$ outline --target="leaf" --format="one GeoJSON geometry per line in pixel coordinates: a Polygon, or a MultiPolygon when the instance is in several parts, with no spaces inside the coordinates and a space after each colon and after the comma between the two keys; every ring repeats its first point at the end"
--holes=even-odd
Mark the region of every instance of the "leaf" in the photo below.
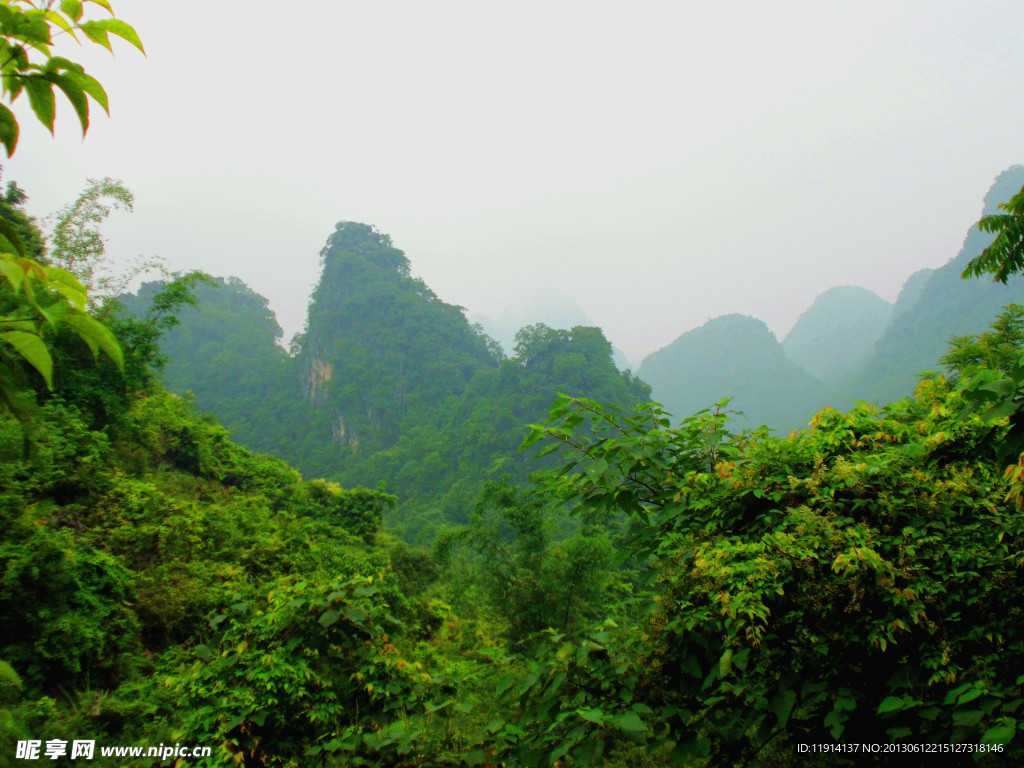
{"type": "Polygon", "coordinates": [[[130,43],[144,53],[144,48],[135,30],[127,23],[118,19],[105,19],[105,20],[82,22],[77,27],[82,31],[94,42],[98,43],[112,52],[112,48],[109,40],[108,33],[114,34],[130,43]]]}
{"type": "Polygon", "coordinates": [[[986,383],[979,387],[980,390],[991,391],[1003,397],[1011,397],[1016,391],[1016,383],[1010,378],[1004,378],[986,383]]]}
{"type": "Polygon", "coordinates": [[[84,311],[87,300],[87,295],[84,290],[77,289],[72,286],[62,282],[50,282],[49,286],[63,296],[78,310],[84,311]]]}
{"type": "Polygon", "coordinates": [[[54,130],[55,106],[55,101],[51,83],[39,75],[26,75],[23,79],[23,83],[29,98],[30,105],[36,116],[52,135],[54,130]]]}
{"type": "Polygon", "coordinates": [[[325,628],[329,627],[336,623],[339,619],[341,614],[337,611],[333,609],[326,610],[319,618],[317,622],[325,628]]]}
{"type": "Polygon", "coordinates": [[[0,234],[17,254],[24,258],[25,256],[24,246],[19,234],[11,222],[0,216],[0,234]]]}
{"type": "Polygon", "coordinates": [[[6,151],[8,157],[12,156],[17,144],[19,135],[19,126],[13,114],[9,108],[0,103],[0,143],[2,143],[6,151]]]}
{"type": "Polygon", "coordinates": [[[81,19],[83,11],[81,0],[62,0],[60,7],[60,11],[76,22],[81,19]]]}
{"type": "Polygon", "coordinates": [[[0,680],[8,685],[19,689],[22,688],[22,682],[19,676],[10,664],[0,660],[0,680]]]}
{"type": "Polygon", "coordinates": [[[82,130],[83,137],[86,133],[89,125],[89,112],[88,101],[81,87],[75,82],[73,77],[69,77],[65,75],[54,75],[49,78],[51,82],[61,89],[72,105],[79,119],[82,130]]]}
{"type": "Polygon", "coordinates": [[[981,744],[1008,744],[1012,739],[1015,734],[1015,727],[1011,725],[997,725],[987,730],[981,739],[981,744]]]}
{"type": "Polygon", "coordinates": [[[52,378],[53,362],[44,342],[38,334],[22,331],[11,331],[0,334],[0,339],[15,349],[43,378],[48,388],[52,390],[52,378]]]}
{"type": "Polygon", "coordinates": [[[109,329],[94,318],[82,312],[70,312],[64,317],[64,322],[75,331],[78,336],[89,345],[95,356],[97,347],[104,352],[115,364],[123,375],[124,369],[123,354],[115,337],[109,329]]]}
{"type": "Polygon", "coordinates": [[[636,713],[631,711],[612,719],[613,724],[622,730],[627,732],[640,733],[648,730],[648,726],[642,721],[636,713]]]}
{"type": "Polygon", "coordinates": [[[515,682],[515,676],[511,675],[507,675],[498,681],[495,691],[495,696],[499,697],[508,690],[510,689],[515,682]]]}
{"type": "Polygon", "coordinates": [[[454,700],[450,698],[439,704],[434,704],[426,705],[424,708],[425,713],[430,714],[442,709],[452,704],[454,700]]]}
{"type": "Polygon", "coordinates": [[[797,696],[795,690],[787,690],[781,692],[773,698],[770,706],[772,711],[778,719],[780,728],[785,728],[796,701],[797,696]]]}
{"type": "Polygon", "coordinates": [[[881,714],[889,712],[898,711],[904,708],[904,702],[902,698],[889,696],[885,698],[878,707],[877,714],[881,714]]]}
{"type": "Polygon", "coordinates": [[[367,618],[368,614],[362,609],[353,607],[345,611],[344,616],[350,621],[354,623],[364,622],[367,618]]]}

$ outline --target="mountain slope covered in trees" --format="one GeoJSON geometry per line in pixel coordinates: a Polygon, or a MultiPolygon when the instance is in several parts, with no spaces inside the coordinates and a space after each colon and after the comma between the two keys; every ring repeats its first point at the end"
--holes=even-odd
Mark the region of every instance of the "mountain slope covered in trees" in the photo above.
{"type": "MultiPolygon", "coordinates": [[[[953,336],[979,333],[985,330],[997,314],[1009,303],[1024,303],[1024,277],[1012,277],[1005,286],[987,278],[964,281],[960,276],[969,261],[980,253],[992,240],[991,236],[971,226],[959,254],[927,277],[916,300],[910,307],[896,316],[876,345],[874,353],[857,376],[853,378],[842,394],[848,399],[867,399],[880,404],[906,395],[915,385],[921,371],[934,369],[953,336]]],[[[983,215],[995,214],[998,205],[1005,202],[1024,185],[1024,166],[1017,165],[1001,173],[985,196],[983,215]]]]}
{"type": "MultiPolygon", "coordinates": [[[[182,312],[180,325],[169,331],[163,348],[170,359],[166,381],[172,392],[194,391],[198,407],[214,413],[242,444],[281,455],[306,473],[353,485],[375,486],[382,481],[402,499],[398,519],[412,535],[446,521],[465,521],[484,480],[507,474],[524,481],[530,465],[516,450],[524,435],[524,424],[540,420],[559,391],[588,396],[629,408],[649,397],[649,388],[614,366],[611,346],[597,328],[552,329],[540,324],[521,329],[511,358],[465,319],[460,308],[442,302],[422,281],[411,276],[409,260],[387,237],[368,225],[346,222],[339,224],[322,251],[322,274],[311,299],[306,331],[292,342],[293,358],[277,345],[280,332],[263,299],[234,279],[199,288],[199,307],[182,312]]],[[[129,307],[141,305],[158,284],[124,300],[129,307]]]]}
{"type": "Polygon", "coordinates": [[[887,327],[893,308],[891,304],[867,289],[851,286],[842,286],[830,289],[819,295],[810,307],[800,317],[794,327],[781,343],[786,355],[812,375],[831,386],[844,382],[852,375],[858,372],[873,351],[875,344],[887,327]]]}
{"type": "MultiPolygon", "coordinates": [[[[736,396],[731,406],[743,411],[751,424],[765,424],[780,431],[806,427],[821,406],[845,407],[860,399],[882,404],[910,394],[923,371],[934,370],[953,337],[982,332],[1008,303],[1024,303],[1024,278],[1013,275],[1005,286],[986,279],[964,281],[960,276],[967,263],[991,243],[991,236],[971,227],[960,254],[939,269],[922,269],[908,278],[894,307],[864,288],[844,287],[826,290],[803,315],[781,346],[787,357],[823,384],[817,388],[779,359],[778,343],[766,328],[738,337],[724,333],[712,341],[706,336],[738,326],[734,316],[713,319],[699,329],[685,333],[671,345],[647,356],[637,374],[653,386],[653,397],[681,416],[708,406],[725,396],[736,396]]],[[[1014,166],[999,175],[984,198],[984,215],[991,214],[1024,183],[1024,166],[1014,166]]]]}
{"type": "Polygon", "coordinates": [[[749,427],[765,424],[784,431],[804,427],[806,422],[805,414],[808,408],[818,409],[828,404],[827,387],[787,357],[774,335],[763,322],[747,316],[735,314],[712,319],[699,328],[684,334],[671,344],[646,357],[637,375],[652,386],[654,398],[680,419],[727,397],[733,398],[728,407],[744,414],[737,423],[749,427]]]}

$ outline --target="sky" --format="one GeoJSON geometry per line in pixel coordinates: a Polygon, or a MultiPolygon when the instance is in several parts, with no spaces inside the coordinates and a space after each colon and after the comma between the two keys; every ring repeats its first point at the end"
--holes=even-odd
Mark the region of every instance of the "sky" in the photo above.
{"type": "Polygon", "coordinates": [[[539,295],[564,295],[577,303],[634,362],[712,317],[736,311],[763,319],[781,340],[818,294],[835,285],[861,285],[893,302],[906,278],[919,268],[940,266],[956,255],[995,175],[1024,159],[1023,3],[979,1],[739,2],[357,2],[322,0],[291,3],[112,0],[117,16],[137,28],[147,55],[117,43],[114,57],[95,46],[58,48],[102,82],[111,100],[109,118],[97,106],[84,141],[69,104],[59,102],[55,138],[33,120],[24,97],[15,103],[23,137],[2,171],[30,194],[29,213],[42,217],[73,201],[89,178],[114,177],[136,193],[134,213],[114,213],[104,229],[112,259],[159,255],[174,269],[238,276],[268,299],[288,337],[301,329],[322,246],[338,221],[360,221],[389,234],[440,299],[492,317],[539,295]]]}

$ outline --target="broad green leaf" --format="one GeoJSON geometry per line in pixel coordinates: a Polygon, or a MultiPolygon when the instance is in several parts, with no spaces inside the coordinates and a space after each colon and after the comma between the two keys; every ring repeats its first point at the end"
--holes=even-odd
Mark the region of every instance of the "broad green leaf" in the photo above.
{"type": "Polygon", "coordinates": [[[365,621],[368,615],[365,611],[359,608],[353,607],[346,610],[344,614],[347,619],[353,623],[357,623],[365,621]]]}
{"type": "Polygon", "coordinates": [[[958,707],[969,702],[973,701],[983,695],[983,691],[979,688],[973,688],[961,694],[958,698],[956,704],[958,707]]]}
{"type": "Polygon", "coordinates": [[[135,30],[127,23],[118,19],[105,19],[105,20],[82,22],[78,26],[91,40],[112,51],[108,33],[111,33],[127,41],[144,53],[144,48],[135,30]]]}
{"type": "Polygon", "coordinates": [[[23,80],[25,89],[28,94],[31,107],[36,116],[52,134],[54,129],[55,107],[55,101],[51,83],[39,75],[27,75],[23,80]]]}
{"type": "Polygon", "coordinates": [[[56,292],[67,299],[80,311],[85,309],[85,305],[88,298],[83,291],[77,291],[70,286],[60,283],[49,286],[56,292]]]}
{"type": "Polygon", "coordinates": [[[81,71],[74,70],[63,73],[63,77],[70,81],[83,91],[94,99],[103,109],[109,113],[109,108],[107,95],[101,84],[94,78],[87,74],[81,71]]]}
{"type": "Polygon", "coordinates": [[[330,627],[338,621],[340,617],[340,613],[332,608],[326,611],[319,617],[318,622],[320,624],[325,628],[330,627]]]}
{"type": "Polygon", "coordinates": [[[7,260],[0,256],[0,274],[8,280],[16,294],[20,291],[21,286],[25,276],[25,271],[20,265],[12,261],[7,260]]]}
{"type": "Polygon", "coordinates": [[[786,725],[793,709],[797,696],[795,691],[787,689],[781,692],[772,699],[771,706],[771,711],[775,714],[779,721],[780,728],[784,728],[786,725]]]}
{"type": "Polygon", "coordinates": [[[624,731],[637,733],[647,731],[648,727],[639,717],[635,712],[626,712],[625,714],[615,717],[612,721],[615,726],[624,731]]]}
{"type": "Polygon", "coordinates": [[[983,384],[979,389],[993,392],[1000,396],[1007,397],[1012,396],[1016,391],[1016,384],[1012,378],[1003,378],[983,384]]]}
{"type": "Polygon", "coordinates": [[[0,660],[0,680],[13,687],[20,689],[22,686],[22,682],[20,678],[13,668],[6,662],[0,660]]]}
{"type": "Polygon", "coordinates": [[[499,697],[508,690],[510,689],[515,682],[515,676],[511,675],[507,675],[498,681],[495,691],[495,696],[499,697]]]}
{"type": "Polygon", "coordinates": [[[998,725],[988,729],[982,737],[981,743],[986,744],[1008,744],[1012,739],[1015,734],[1015,727],[1008,725],[998,725]]]}
{"type": "Polygon", "coordinates": [[[36,369],[43,378],[48,388],[52,390],[52,378],[53,362],[44,342],[38,334],[22,331],[11,331],[0,334],[0,340],[14,348],[32,367],[36,369]]]}
{"type": "Polygon", "coordinates": [[[733,655],[733,651],[731,648],[727,648],[722,655],[719,661],[719,673],[722,678],[730,674],[733,655]]]}
{"type": "Polygon", "coordinates": [[[44,273],[45,278],[50,284],[52,288],[57,284],[65,285],[81,293],[86,293],[86,289],[80,281],[71,273],[59,267],[48,266],[44,268],[44,273]]]}
{"type": "Polygon", "coordinates": [[[65,95],[75,110],[80,122],[84,137],[88,129],[89,123],[89,112],[88,101],[83,91],[71,77],[59,75],[53,75],[50,79],[65,95]]]}
{"type": "Polygon", "coordinates": [[[0,103],[0,142],[4,147],[8,157],[12,156],[17,144],[19,135],[19,126],[10,109],[4,105],[0,103]]]}
{"type": "Polygon", "coordinates": [[[63,31],[75,38],[73,28],[66,18],[62,14],[52,10],[46,10],[45,15],[48,21],[49,21],[58,27],[63,31]]]}
{"type": "Polygon", "coordinates": [[[62,0],[60,8],[62,13],[64,13],[74,21],[80,21],[83,13],[81,0],[62,0]]]}
{"type": "Polygon", "coordinates": [[[885,698],[878,707],[877,714],[881,714],[889,712],[898,711],[904,708],[904,702],[902,698],[889,696],[885,698]]]}
{"type": "Polygon", "coordinates": [[[16,229],[11,222],[4,218],[0,217],[0,234],[5,240],[0,242],[1,246],[5,241],[18,256],[25,257],[24,246],[20,236],[16,229]]]}
{"type": "Polygon", "coordinates": [[[87,314],[80,312],[70,312],[64,317],[64,322],[75,331],[78,336],[89,345],[95,356],[97,348],[103,351],[115,364],[123,374],[124,368],[123,355],[119,345],[112,332],[104,325],[87,314]]]}

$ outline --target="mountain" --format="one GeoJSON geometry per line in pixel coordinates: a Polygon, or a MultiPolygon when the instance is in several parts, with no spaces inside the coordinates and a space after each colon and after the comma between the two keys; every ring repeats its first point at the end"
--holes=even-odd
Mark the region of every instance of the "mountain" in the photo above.
{"type": "Polygon", "coordinates": [[[782,343],[786,355],[813,376],[830,385],[836,385],[858,372],[872,353],[876,342],[884,332],[893,310],[893,305],[867,289],[853,286],[839,286],[823,292],[802,315],[782,343]]]}
{"type": "MultiPolygon", "coordinates": [[[[499,342],[506,354],[511,355],[515,352],[517,332],[530,325],[542,324],[552,328],[567,330],[577,327],[596,327],[596,325],[573,300],[563,295],[548,294],[536,297],[524,304],[508,307],[495,319],[485,315],[475,314],[469,319],[480,324],[484,332],[499,342]]],[[[613,359],[618,370],[630,370],[634,367],[622,351],[613,346],[613,359]]]]}
{"type": "Polygon", "coordinates": [[[920,298],[931,276],[935,272],[935,268],[923,268],[912,274],[903,285],[891,313],[890,322],[912,308],[920,298]]]}
{"type": "MultiPolygon", "coordinates": [[[[863,399],[878,403],[887,403],[912,393],[921,371],[938,369],[938,361],[945,353],[952,336],[982,333],[1008,303],[1024,303],[1024,276],[1012,276],[1005,286],[986,277],[966,280],[959,277],[969,261],[983,251],[992,242],[992,235],[980,231],[972,224],[959,254],[945,265],[929,273],[915,273],[905,285],[892,320],[860,373],[844,392],[848,400],[863,399]]],[[[982,216],[997,213],[999,204],[1005,202],[1024,186],[1024,166],[1015,165],[999,175],[985,197],[982,216]]]]}
{"type": "MultiPolygon", "coordinates": [[[[196,286],[197,306],[186,306],[178,312],[179,323],[160,342],[161,351],[166,358],[163,383],[171,392],[181,395],[191,391],[203,409],[217,414],[224,423],[230,424],[236,440],[253,450],[283,455],[293,455],[277,430],[265,428],[267,424],[300,422],[308,415],[298,394],[296,363],[280,345],[282,331],[266,299],[237,278],[229,277],[196,286]]],[[[143,316],[163,284],[152,281],[141,286],[137,293],[119,297],[120,302],[134,315],[143,316]]]]}
{"type": "MultiPolygon", "coordinates": [[[[518,330],[514,355],[506,357],[497,342],[469,323],[460,308],[443,302],[420,280],[411,276],[409,259],[386,236],[367,224],[339,223],[322,251],[322,273],[311,297],[306,329],[293,340],[291,356],[278,345],[280,330],[264,299],[233,278],[199,290],[199,308],[182,313],[180,324],[169,332],[162,349],[170,359],[165,382],[177,394],[193,391],[198,408],[214,413],[242,445],[256,446],[288,460],[304,473],[355,486],[375,486],[382,481],[402,499],[394,522],[410,535],[451,522],[465,522],[483,482],[508,474],[516,481],[545,465],[516,450],[526,433],[526,424],[542,421],[559,392],[592,398],[626,409],[650,398],[650,387],[615,367],[612,348],[600,329],[579,325],[564,329],[533,323],[518,330]]],[[[147,296],[123,298],[128,307],[147,305],[147,296]]]]}
{"type": "Polygon", "coordinates": [[[480,368],[495,367],[499,361],[496,351],[468,324],[460,308],[441,301],[420,279],[411,276],[409,261],[388,237],[367,224],[340,222],[321,253],[322,273],[311,297],[305,334],[300,338],[298,359],[305,395],[319,413],[320,438],[368,453],[392,444],[400,434],[403,417],[412,410],[430,408],[448,396],[458,394],[480,368]]]}
{"type": "Polygon", "coordinates": [[[745,414],[734,425],[739,428],[765,425],[784,432],[804,427],[813,412],[830,403],[825,386],[787,357],[783,349],[764,322],[748,316],[733,314],[712,319],[698,328],[683,334],[669,345],[648,356],[641,365],[637,375],[652,386],[654,399],[660,402],[679,420],[726,397],[734,398],[728,406],[745,414]]]}

